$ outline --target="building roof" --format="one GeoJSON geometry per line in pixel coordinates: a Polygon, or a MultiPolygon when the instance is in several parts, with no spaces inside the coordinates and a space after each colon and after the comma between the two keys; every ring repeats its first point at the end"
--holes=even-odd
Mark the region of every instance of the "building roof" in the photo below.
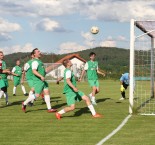
{"type": "Polygon", "coordinates": [[[85,63],[87,61],[81,57],[80,56],[79,54],[71,54],[69,55],[68,55],[59,60],[53,64],[49,66],[45,69],[47,69],[47,72],[49,72],[60,66],[60,64],[62,64],[65,59],[70,59],[70,60],[74,58],[76,58],[80,60],[85,63]]]}
{"type": "Polygon", "coordinates": [[[62,62],[66,59],[70,59],[71,61],[72,58],[76,58],[75,57],[84,62],[86,62],[86,60],[79,56],[81,55],[78,54],[72,54],[68,55],[57,61],[56,63],[64,63],[62,62]]]}

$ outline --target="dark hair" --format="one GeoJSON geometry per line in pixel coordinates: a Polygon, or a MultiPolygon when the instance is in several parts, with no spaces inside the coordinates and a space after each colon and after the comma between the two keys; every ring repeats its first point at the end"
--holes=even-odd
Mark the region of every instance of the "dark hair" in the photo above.
{"type": "Polygon", "coordinates": [[[89,57],[93,55],[97,56],[96,55],[96,53],[92,52],[90,52],[89,57]]]}
{"type": "Polygon", "coordinates": [[[20,61],[20,59],[16,59],[16,63],[18,61],[20,61]]]}
{"type": "Polygon", "coordinates": [[[36,49],[32,49],[34,50],[30,53],[35,54],[35,51],[39,49],[38,48],[34,48],[36,49]]]}
{"type": "Polygon", "coordinates": [[[63,62],[63,64],[66,68],[68,61],[69,63],[69,59],[65,59],[63,62]]]}
{"type": "Polygon", "coordinates": [[[30,54],[30,56],[34,55],[32,51],[30,54]]]}
{"type": "Polygon", "coordinates": [[[2,53],[3,55],[3,51],[0,51],[0,53],[2,53]]]}

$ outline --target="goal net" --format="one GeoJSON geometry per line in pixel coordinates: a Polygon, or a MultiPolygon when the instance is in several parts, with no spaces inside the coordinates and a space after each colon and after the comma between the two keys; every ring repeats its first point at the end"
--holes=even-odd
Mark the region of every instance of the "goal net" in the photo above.
{"type": "Polygon", "coordinates": [[[154,53],[155,45],[155,21],[136,21],[132,19],[130,25],[130,81],[129,108],[129,112],[132,113],[135,111],[142,115],[155,115],[155,108],[154,83],[155,71],[154,67],[155,61],[155,51],[154,53]]]}

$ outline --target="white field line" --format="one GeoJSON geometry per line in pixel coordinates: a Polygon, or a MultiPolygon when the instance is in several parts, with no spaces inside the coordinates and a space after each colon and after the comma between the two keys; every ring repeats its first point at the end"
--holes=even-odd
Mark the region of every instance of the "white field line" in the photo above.
{"type": "Polygon", "coordinates": [[[120,130],[121,130],[121,129],[127,122],[132,115],[131,114],[127,116],[118,127],[114,130],[108,135],[96,144],[97,145],[102,145],[104,143],[114,135],[120,130]]]}

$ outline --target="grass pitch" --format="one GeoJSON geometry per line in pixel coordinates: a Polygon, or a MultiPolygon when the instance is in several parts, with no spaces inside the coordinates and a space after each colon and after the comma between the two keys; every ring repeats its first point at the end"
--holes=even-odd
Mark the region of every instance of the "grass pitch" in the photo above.
{"type": "MultiPolygon", "coordinates": [[[[12,96],[13,83],[10,81],[9,94],[9,100],[12,104],[9,106],[5,106],[5,100],[3,99],[0,100],[0,145],[94,145],[114,130],[122,121],[128,114],[128,99],[122,102],[118,101],[120,97],[119,89],[120,89],[119,81],[113,81],[107,80],[105,81],[100,81],[100,93],[96,96],[98,104],[95,108],[97,112],[103,114],[103,118],[96,119],[92,118],[91,114],[87,108],[84,102],[80,102],[76,104],[76,109],[72,112],[65,114],[61,120],[57,120],[54,113],[46,113],[46,104],[43,103],[41,98],[38,99],[33,107],[27,107],[27,113],[23,113],[21,110],[21,102],[27,98],[22,94],[20,86],[18,86],[17,91],[17,96],[12,96]]],[[[105,143],[105,145],[154,145],[154,137],[155,131],[154,120],[154,116],[145,116],[133,115],[125,126],[121,130],[105,143]]],[[[57,85],[54,83],[50,83],[51,97],[51,103],[53,107],[59,110],[63,108],[66,104],[65,96],[62,94],[63,84],[57,85]]],[[[86,94],[90,93],[91,89],[86,82],[84,83],[78,83],[78,88],[86,94]]],[[[26,89],[28,92],[29,88],[25,82],[26,89]]],[[[128,91],[127,96],[128,98],[128,91]]]]}

